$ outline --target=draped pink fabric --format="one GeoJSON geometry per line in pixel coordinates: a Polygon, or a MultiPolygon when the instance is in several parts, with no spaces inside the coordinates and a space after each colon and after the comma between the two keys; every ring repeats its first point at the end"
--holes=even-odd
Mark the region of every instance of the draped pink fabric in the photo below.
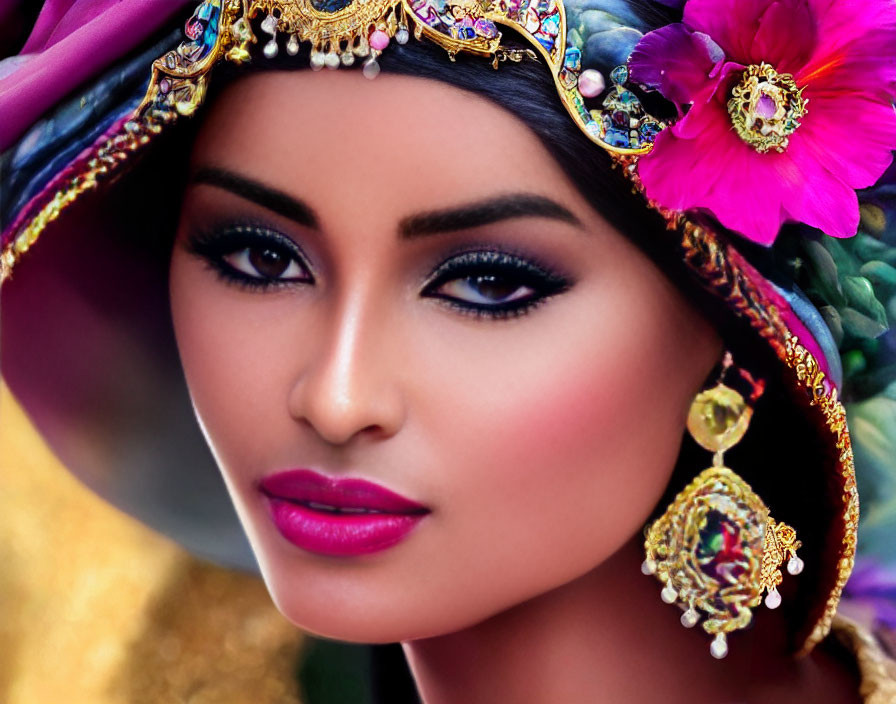
{"type": "Polygon", "coordinates": [[[149,37],[186,6],[191,4],[191,0],[47,0],[21,53],[0,62],[0,151],[9,147],[33,122],[78,86],[94,77],[149,37]]]}

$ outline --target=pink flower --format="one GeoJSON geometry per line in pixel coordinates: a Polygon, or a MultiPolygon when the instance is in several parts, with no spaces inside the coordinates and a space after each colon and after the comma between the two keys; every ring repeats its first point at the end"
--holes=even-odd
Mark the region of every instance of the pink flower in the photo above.
{"type": "Polygon", "coordinates": [[[838,238],[855,235],[859,219],[856,190],[873,185],[891,162],[896,144],[896,2],[892,0],[687,0],[682,22],[645,34],[628,60],[633,81],[656,88],[678,106],[683,117],[658,135],[653,150],[639,159],[638,172],[649,198],[672,210],[706,209],[723,225],[767,246],[771,245],[784,221],[804,222],[838,238]]]}

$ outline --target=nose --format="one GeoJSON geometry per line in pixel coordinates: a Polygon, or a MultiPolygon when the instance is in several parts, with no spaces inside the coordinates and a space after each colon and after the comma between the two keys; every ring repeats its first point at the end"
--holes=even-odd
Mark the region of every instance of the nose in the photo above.
{"type": "Polygon", "coordinates": [[[289,411],[295,420],[309,426],[326,442],[333,445],[343,445],[360,435],[382,439],[394,435],[404,423],[405,408],[396,371],[401,362],[391,350],[389,326],[381,323],[382,315],[360,295],[342,304],[327,317],[322,337],[309,342],[315,351],[299,372],[289,396],[289,411]]]}

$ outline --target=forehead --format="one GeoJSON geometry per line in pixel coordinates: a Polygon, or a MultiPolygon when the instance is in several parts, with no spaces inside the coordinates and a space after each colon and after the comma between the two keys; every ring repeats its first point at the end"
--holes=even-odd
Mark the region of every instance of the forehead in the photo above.
{"type": "Polygon", "coordinates": [[[380,211],[396,212],[397,205],[420,202],[436,207],[511,191],[533,191],[569,202],[576,199],[573,186],[537,137],[520,119],[485,98],[438,81],[383,73],[371,82],[356,71],[299,71],[255,73],[229,86],[211,107],[192,154],[193,167],[220,166],[313,201],[325,216],[328,202],[342,213],[373,217],[380,211]]]}

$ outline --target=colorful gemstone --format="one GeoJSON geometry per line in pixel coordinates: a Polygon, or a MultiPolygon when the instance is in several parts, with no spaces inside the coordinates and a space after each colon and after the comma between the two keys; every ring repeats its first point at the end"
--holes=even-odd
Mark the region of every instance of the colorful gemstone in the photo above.
{"type": "Polygon", "coordinates": [[[731,89],[731,98],[726,106],[737,135],[761,154],[773,149],[778,152],[784,152],[789,143],[789,138],[800,125],[799,121],[807,112],[807,101],[802,95],[803,88],[798,87],[791,74],[777,72],[770,64],[749,65],[744,72],[740,82],[731,89]]]}
{"type": "Polygon", "coordinates": [[[639,134],[644,141],[650,143],[654,142],[656,137],[662,129],[660,123],[653,120],[647,120],[642,123],[639,128],[639,134]]]}
{"type": "Polygon", "coordinates": [[[734,584],[740,576],[746,572],[749,566],[749,559],[744,555],[740,528],[737,523],[721,512],[714,509],[707,513],[704,526],[699,530],[699,539],[696,551],[697,562],[705,574],[722,584],[734,584]]]}
{"type": "Polygon", "coordinates": [[[617,109],[610,114],[611,120],[614,126],[618,128],[628,128],[630,120],[629,116],[627,113],[617,109]]]}
{"type": "Polygon", "coordinates": [[[530,7],[526,14],[526,20],[525,27],[530,33],[534,33],[540,29],[540,21],[539,16],[535,8],[530,7]]]}
{"type": "Polygon", "coordinates": [[[553,49],[554,43],[554,37],[543,34],[539,32],[534,35],[537,41],[549,52],[553,49]]]}
{"type": "Polygon", "coordinates": [[[577,82],[577,78],[576,74],[566,68],[562,68],[559,74],[560,81],[564,88],[571,89],[575,87],[577,82]]]}
{"type": "Polygon", "coordinates": [[[581,51],[576,47],[568,44],[566,51],[564,62],[565,68],[571,71],[579,71],[581,67],[581,51]]]}
{"type": "Polygon", "coordinates": [[[375,30],[370,34],[369,43],[372,48],[378,51],[382,51],[387,48],[390,40],[388,34],[381,30],[375,30]]]}
{"type": "Polygon", "coordinates": [[[623,85],[628,81],[629,73],[627,66],[621,65],[613,69],[610,75],[610,77],[614,84],[623,85]]]}
{"type": "Polygon", "coordinates": [[[195,40],[199,38],[203,31],[202,22],[197,19],[191,19],[186,24],[185,29],[185,33],[188,38],[195,40]]]}
{"type": "Polygon", "coordinates": [[[746,405],[744,398],[735,390],[720,383],[711,389],[700,393],[693,401],[687,421],[687,426],[694,439],[704,448],[714,452],[724,451],[738,443],[747,430],[752,414],[752,409],[746,405]]]}
{"type": "Polygon", "coordinates": [[[603,139],[603,128],[601,124],[594,120],[585,123],[585,128],[588,133],[592,136],[599,139],[603,139]]]}
{"type": "Polygon", "coordinates": [[[541,31],[555,38],[559,32],[560,24],[560,20],[559,13],[555,13],[543,19],[541,23],[541,31]]]}
{"type": "Polygon", "coordinates": [[[496,37],[498,33],[498,30],[493,22],[484,18],[479,18],[474,23],[474,28],[477,34],[490,39],[496,37]]]}
{"type": "Polygon", "coordinates": [[[632,91],[625,90],[621,90],[617,98],[622,105],[628,108],[640,107],[638,99],[632,91]]]}
{"type": "Polygon", "coordinates": [[[615,147],[626,148],[630,147],[630,136],[628,132],[614,128],[609,128],[606,133],[604,140],[608,145],[615,147]]]}
{"type": "Polygon", "coordinates": [[[353,0],[310,0],[312,7],[320,12],[331,14],[338,12],[351,4],[353,0]]]}

